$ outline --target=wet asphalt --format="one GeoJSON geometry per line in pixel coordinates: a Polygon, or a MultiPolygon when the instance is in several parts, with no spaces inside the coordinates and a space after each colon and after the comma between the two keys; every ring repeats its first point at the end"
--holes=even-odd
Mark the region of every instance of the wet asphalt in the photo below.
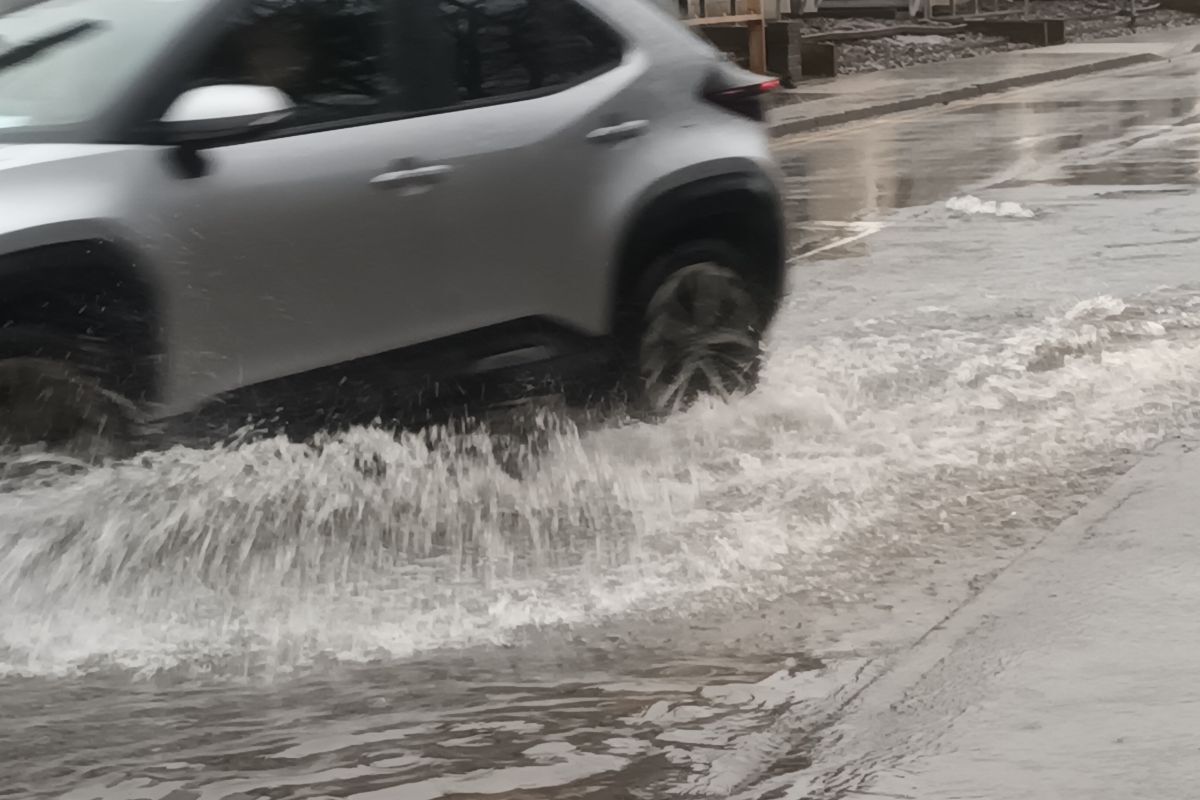
{"type": "Polygon", "coordinates": [[[879,655],[903,650],[1162,440],[1195,435],[1200,398],[1199,58],[1190,57],[781,140],[795,234],[790,294],[772,339],[762,390],[729,406],[704,405],[666,423],[581,430],[551,419],[552,445],[520,479],[456,446],[359,430],[312,448],[279,441],[157,454],[70,483],[16,487],[1,497],[0,579],[10,590],[0,603],[0,797],[25,798],[520,798],[781,797],[802,783],[824,734],[879,655]]]}
{"type": "Polygon", "coordinates": [[[1017,799],[1079,796],[1097,799],[1139,797],[1190,798],[1200,774],[1200,712],[1193,675],[1199,633],[1195,609],[1200,590],[1194,579],[1200,499],[1194,491],[1200,459],[1193,441],[1164,444],[996,578],[983,592],[907,650],[894,656],[821,734],[812,768],[775,780],[780,797],[888,797],[1017,799]]]}

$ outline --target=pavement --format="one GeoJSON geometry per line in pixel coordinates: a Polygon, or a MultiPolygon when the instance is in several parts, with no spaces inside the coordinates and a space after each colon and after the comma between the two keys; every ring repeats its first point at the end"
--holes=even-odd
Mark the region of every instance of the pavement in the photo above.
{"type": "Polygon", "coordinates": [[[1006,570],[984,592],[936,628],[851,703],[815,761],[823,766],[799,796],[855,798],[986,798],[990,800],[1077,797],[1095,800],[1194,796],[1200,780],[1200,687],[1194,678],[1200,650],[1200,583],[1195,577],[1200,538],[1200,451],[1186,445],[1166,445],[1119,480],[1111,489],[1006,570]]]}
{"type": "Polygon", "coordinates": [[[1007,52],[959,60],[806,82],[801,88],[782,91],[769,119],[772,136],[783,136],[885,115],[963,100],[1017,88],[1158,61],[1168,61],[1200,50],[1200,26],[1157,31],[1111,40],[1067,44],[1045,48],[1007,52]]]}

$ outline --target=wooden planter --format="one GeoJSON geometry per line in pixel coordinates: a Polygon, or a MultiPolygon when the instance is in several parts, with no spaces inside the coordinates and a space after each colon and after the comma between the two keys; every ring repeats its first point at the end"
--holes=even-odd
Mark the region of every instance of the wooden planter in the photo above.
{"type": "Polygon", "coordinates": [[[766,22],[763,10],[763,0],[679,0],[681,14],[685,23],[691,26],[698,27],[717,25],[741,25],[747,28],[748,37],[749,65],[752,70],[764,75],[767,71],[766,50],[766,22]]]}

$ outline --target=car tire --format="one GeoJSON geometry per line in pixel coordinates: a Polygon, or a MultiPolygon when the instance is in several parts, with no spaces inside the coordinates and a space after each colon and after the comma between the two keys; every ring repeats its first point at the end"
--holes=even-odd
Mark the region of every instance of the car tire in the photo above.
{"type": "Polygon", "coordinates": [[[640,285],[634,305],[635,319],[631,329],[636,333],[626,346],[627,392],[635,409],[653,415],[664,415],[687,408],[700,396],[712,394],[726,399],[757,387],[762,361],[763,303],[744,254],[731,244],[713,239],[678,245],[654,261],[640,285]]]}
{"type": "Polygon", "coordinates": [[[8,329],[0,332],[0,449],[19,452],[32,447],[55,454],[93,463],[125,454],[133,444],[136,408],[115,386],[115,361],[102,347],[44,334],[36,331],[8,329]]]}

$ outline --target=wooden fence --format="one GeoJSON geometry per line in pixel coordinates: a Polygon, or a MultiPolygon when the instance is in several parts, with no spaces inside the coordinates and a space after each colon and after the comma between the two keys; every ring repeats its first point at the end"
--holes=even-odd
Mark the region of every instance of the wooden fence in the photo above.
{"type": "Polygon", "coordinates": [[[763,0],[679,0],[679,10],[686,24],[697,27],[716,25],[740,25],[747,27],[748,39],[749,65],[752,70],[761,74],[766,74],[766,25],[763,10],[763,0]]]}

